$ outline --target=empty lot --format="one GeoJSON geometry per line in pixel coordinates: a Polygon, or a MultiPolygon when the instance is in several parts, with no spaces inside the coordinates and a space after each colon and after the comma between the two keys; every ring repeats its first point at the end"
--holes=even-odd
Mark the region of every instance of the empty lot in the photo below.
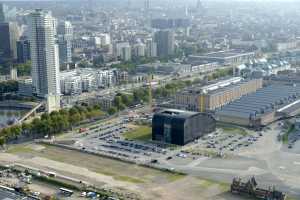
{"type": "Polygon", "coordinates": [[[66,175],[72,175],[76,178],[81,177],[92,181],[96,179],[100,182],[106,183],[108,177],[117,182],[122,182],[123,184],[117,185],[116,188],[130,189],[139,194],[145,199],[151,199],[155,198],[162,199],[171,199],[226,200],[242,199],[240,197],[236,197],[228,193],[229,184],[219,183],[190,176],[185,176],[176,174],[168,173],[153,169],[122,162],[115,160],[87,154],[52,146],[44,145],[27,145],[14,147],[8,150],[8,156],[13,154],[20,159],[15,162],[31,165],[34,163],[46,166],[50,170],[54,167],[53,171],[60,170],[59,173],[66,172],[66,175]],[[101,175],[98,178],[97,174],[101,175]]]}

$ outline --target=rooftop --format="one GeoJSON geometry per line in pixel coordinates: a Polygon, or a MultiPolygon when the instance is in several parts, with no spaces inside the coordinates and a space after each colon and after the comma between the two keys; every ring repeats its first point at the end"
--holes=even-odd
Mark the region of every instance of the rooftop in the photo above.
{"type": "Polygon", "coordinates": [[[200,113],[194,112],[181,110],[175,109],[166,109],[164,110],[157,113],[155,113],[161,115],[166,116],[170,116],[180,118],[187,118],[198,114],[200,113]]]}
{"type": "Polygon", "coordinates": [[[0,200],[33,200],[33,198],[23,196],[13,191],[13,189],[4,187],[5,186],[1,186],[0,189],[0,200]]]}
{"type": "Polygon", "coordinates": [[[196,85],[198,86],[193,86],[182,91],[179,93],[194,93],[199,94],[204,93],[213,94],[227,90],[233,88],[231,87],[236,87],[240,85],[250,81],[249,79],[244,79],[240,77],[234,77],[228,79],[222,80],[218,82],[214,83],[204,86],[196,85]]]}
{"type": "Polygon", "coordinates": [[[192,55],[192,57],[203,57],[216,58],[220,59],[221,58],[231,58],[239,56],[248,55],[254,54],[254,52],[247,52],[239,50],[231,50],[227,51],[222,51],[209,53],[205,54],[197,55],[192,55]]]}
{"type": "Polygon", "coordinates": [[[231,103],[226,105],[219,111],[217,111],[217,114],[225,115],[223,114],[242,117],[255,117],[269,113],[275,111],[279,111],[286,110],[295,106],[296,104],[298,107],[300,96],[300,86],[282,85],[272,85],[263,88],[254,93],[244,96],[237,100],[231,103]]]}

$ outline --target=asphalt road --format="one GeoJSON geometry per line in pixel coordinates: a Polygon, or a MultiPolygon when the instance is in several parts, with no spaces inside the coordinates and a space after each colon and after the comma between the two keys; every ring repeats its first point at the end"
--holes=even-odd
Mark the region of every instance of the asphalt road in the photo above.
{"type": "Polygon", "coordinates": [[[175,164],[171,161],[161,160],[160,163],[161,167],[171,168],[196,176],[203,178],[206,178],[218,181],[230,183],[234,177],[240,176],[238,177],[247,178],[253,176],[257,178],[259,184],[267,188],[274,185],[277,189],[282,190],[295,198],[300,199],[300,154],[295,153],[283,150],[287,147],[283,147],[282,144],[277,141],[277,135],[280,131],[279,127],[273,125],[271,130],[267,131],[261,139],[252,146],[234,156],[224,159],[218,158],[199,159],[199,162],[193,161],[195,164],[186,163],[185,165],[179,164],[175,164]]]}

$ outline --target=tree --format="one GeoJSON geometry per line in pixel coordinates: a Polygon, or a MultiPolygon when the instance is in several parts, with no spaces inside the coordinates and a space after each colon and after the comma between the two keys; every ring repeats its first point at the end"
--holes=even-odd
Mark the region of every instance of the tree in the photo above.
{"type": "Polygon", "coordinates": [[[121,98],[123,103],[127,106],[128,106],[132,105],[133,101],[133,96],[129,94],[121,94],[121,98]]]}
{"type": "Polygon", "coordinates": [[[17,67],[17,71],[19,76],[30,76],[31,74],[31,63],[29,60],[28,62],[24,64],[20,64],[15,67],[17,67]]]}
{"type": "Polygon", "coordinates": [[[16,81],[8,80],[10,81],[5,81],[0,83],[0,94],[5,93],[12,92],[16,92],[18,89],[18,82],[16,81]]]}
{"type": "Polygon", "coordinates": [[[71,126],[75,125],[79,122],[81,121],[81,117],[80,113],[76,113],[76,114],[70,116],[69,118],[69,122],[71,126]]]}
{"type": "Polygon", "coordinates": [[[48,120],[50,117],[51,116],[47,113],[43,113],[41,116],[41,120],[48,120]]]}
{"type": "Polygon", "coordinates": [[[5,137],[1,136],[0,139],[0,145],[3,146],[6,142],[6,141],[5,137]]]}
{"type": "Polygon", "coordinates": [[[115,96],[114,100],[114,104],[118,110],[122,110],[120,108],[123,103],[122,100],[121,96],[117,96],[119,95],[115,96]]]}
{"type": "Polygon", "coordinates": [[[112,115],[114,114],[118,111],[116,107],[112,107],[110,108],[109,108],[108,112],[111,116],[112,115]]]}

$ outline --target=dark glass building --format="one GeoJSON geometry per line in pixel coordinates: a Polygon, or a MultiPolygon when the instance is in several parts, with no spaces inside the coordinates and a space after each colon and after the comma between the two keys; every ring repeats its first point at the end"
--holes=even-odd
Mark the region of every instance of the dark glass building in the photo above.
{"type": "Polygon", "coordinates": [[[11,58],[12,56],[12,52],[10,40],[10,30],[9,23],[1,23],[0,21],[0,57],[5,58],[11,58]]]}
{"type": "Polygon", "coordinates": [[[178,145],[184,145],[202,136],[211,132],[215,131],[216,127],[216,120],[210,115],[206,113],[202,113],[185,111],[172,109],[168,109],[154,114],[152,121],[152,139],[155,140],[178,145]]]}
{"type": "Polygon", "coordinates": [[[30,44],[29,40],[19,40],[21,41],[17,41],[17,57],[18,63],[25,63],[31,59],[30,52],[30,44]]]}

